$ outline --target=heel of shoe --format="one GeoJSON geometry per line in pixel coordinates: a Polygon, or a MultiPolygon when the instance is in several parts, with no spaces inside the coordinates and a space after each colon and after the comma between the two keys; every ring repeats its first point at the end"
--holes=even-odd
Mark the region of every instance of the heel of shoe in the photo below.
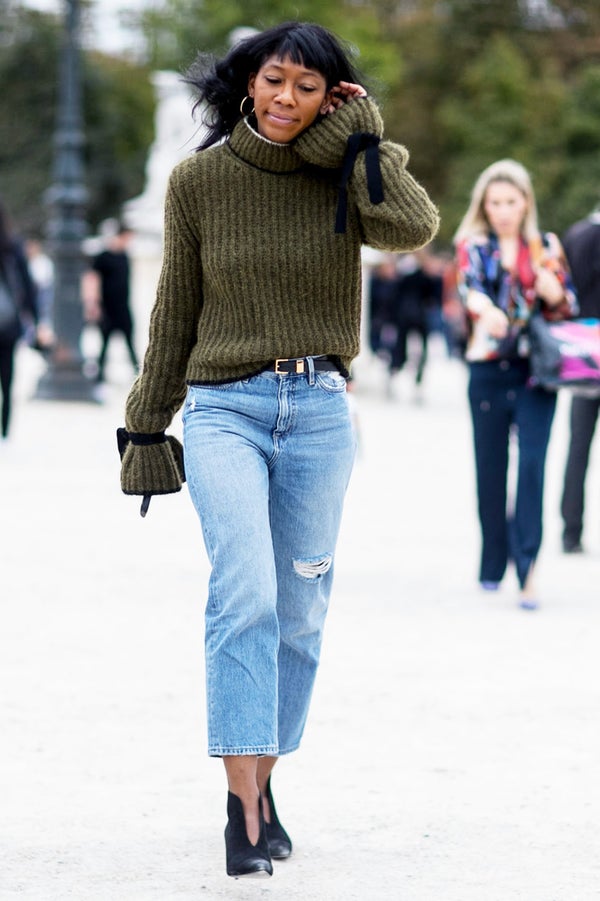
{"type": "Polygon", "coordinates": [[[228,791],[227,804],[228,821],[225,831],[226,855],[226,865],[227,875],[237,878],[242,877],[251,877],[258,878],[271,876],[273,872],[261,802],[258,800],[260,831],[258,841],[254,846],[248,838],[243,807],[240,798],[228,791]]]}
{"type": "Polygon", "coordinates": [[[266,833],[270,854],[273,859],[279,860],[288,858],[292,852],[292,843],[288,834],[279,821],[271,790],[269,777],[266,787],[266,797],[269,805],[271,821],[269,823],[265,821],[266,833]]]}

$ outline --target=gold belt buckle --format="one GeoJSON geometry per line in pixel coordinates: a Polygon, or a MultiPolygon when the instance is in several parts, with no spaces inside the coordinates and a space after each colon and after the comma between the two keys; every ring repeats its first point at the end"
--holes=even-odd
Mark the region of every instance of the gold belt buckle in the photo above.
{"type": "MultiPolygon", "coordinates": [[[[276,374],[290,374],[284,370],[283,371],[279,369],[280,364],[290,362],[294,358],[280,358],[275,360],[274,369],[276,374]]],[[[298,358],[294,360],[296,367],[296,374],[303,374],[305,370],[305,362],[303,358],[298,358]]]]}

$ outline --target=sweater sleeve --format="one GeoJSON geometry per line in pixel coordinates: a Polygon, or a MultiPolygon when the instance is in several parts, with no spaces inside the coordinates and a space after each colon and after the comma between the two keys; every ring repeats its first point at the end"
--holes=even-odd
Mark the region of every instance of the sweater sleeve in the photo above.
{"type": "Polygon", "coordinates": [[[170,178],[165,203],[165,222],[163,263],[150,323],[149,341],[141,374],[134,383],[126,403],[126,428],[133,433],[157,433],[166,429],[184,400],[186,389],[186,369],[191,350],[195,343],[198,319],[202,304],[200,250],[197,238],[185,214],[186,174],[190,169],[183,163],[175,169],[170,178]]]}
{"type": "Polygon", "coordinates": [[[368,98],[358,98],[346,104],[335,112],[322,118],[301,134],[295,145],[297,152],[309,163],[324,168],[336,169],[342,166],[347,147],[348,138],[354,133],[370,134],[381,140],[383,133],[383,122],[376,104],[368,98]]]}
{"type": "Polygon", "coordinates": [[[309,163],[325,168],[343,168],[349,151],[349,139],[360,135],[366,140],[361,144],[348,181],[349,201],[357,208],[363,234],[363,243],[379,249],[393,251],[408,251],[417,249],[432,241],[440,227],[438,211],[425,190],[407,171],[408,153],[405,147],[382,139],[383,123],[376,105],[369,97],[354,100],[314,125],[301,135],[296,144],[297,151],[309,163]],[[375,196],[372,188],[367,156],[373,153],[373,144],[377,148],[378,165],[381,175],[382,196],[375,196]]]}

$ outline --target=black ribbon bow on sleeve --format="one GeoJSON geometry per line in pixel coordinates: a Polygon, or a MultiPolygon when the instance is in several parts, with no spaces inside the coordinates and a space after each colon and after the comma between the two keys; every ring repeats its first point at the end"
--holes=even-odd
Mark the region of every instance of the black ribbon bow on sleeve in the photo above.
{"type": "MultiPolygon", "coordinates": [[[[122,461],[126,449],[129,442],[138,446],[146,446],[154,444],[163,443],[168,440],[165,432],[151,433],[138,433],[128,432],[124,427],[119,427],[116,432],[119,455],[122,461]]],[[[140,516],[145,517],[148,511],[152,494],[144,494],[142,500],[140,510],[140,516]]]]}
{"type": "Polygon", "coordinates": [[[346,150],[341,170],[335,228],[335,233],[342,234],[346,229],[347,207],[347,186],[359,152],[365,150],[365,162],[368,192],[371,203],[376,204],[383,202],[384,198],[382,179],[379,157],[379,149],[380,138],[375,134],[363,132],[356,132],[348,138],[346,150]]]}

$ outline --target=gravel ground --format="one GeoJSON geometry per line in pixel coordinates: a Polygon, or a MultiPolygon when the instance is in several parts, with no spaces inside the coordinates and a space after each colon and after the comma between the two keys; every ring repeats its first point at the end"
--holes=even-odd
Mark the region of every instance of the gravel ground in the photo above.
{"type": "Polygon", "coordinates": [[[138,516],[138,502],[120,495],[115,437],[130,377],[116,347],[103,405],[31,400],[42,363],[30,350],[20,352],[13,439],[0,448],[0,492],[3,514],[0,680],[2,687],[2,766],[0,770],[0,901],[210,901],[221,898],[326,901],[589,901],[600,898],[598,752],[600,589],[600,443],[595,444],[589,482],[585,556],[567,557],[560,552],[558,506],[566,445],[566,399],[560,399],[547,468],[546,537],[540,566],[543,607],[533,615],[517,609],[514,574],[496,596],[483,596],[476,586],[478,543],[464,369],[437,349],[432,355],[422,403],[415,403],[408,373],[400,379],[394,399],[385,398],[377,362],[357,367],[355,402],[361,447],[349,492],[336,566],[336,584],[313,705],[302,750],[279,763],[273,787],[281,817],[296,843],[294,853],[267,881],[231,881],[224,872],[225,786],[221,762],[206,757],[202,620],[208,570],[198,525],[187,494],[154,499],[145,521],[138,516]]]}

